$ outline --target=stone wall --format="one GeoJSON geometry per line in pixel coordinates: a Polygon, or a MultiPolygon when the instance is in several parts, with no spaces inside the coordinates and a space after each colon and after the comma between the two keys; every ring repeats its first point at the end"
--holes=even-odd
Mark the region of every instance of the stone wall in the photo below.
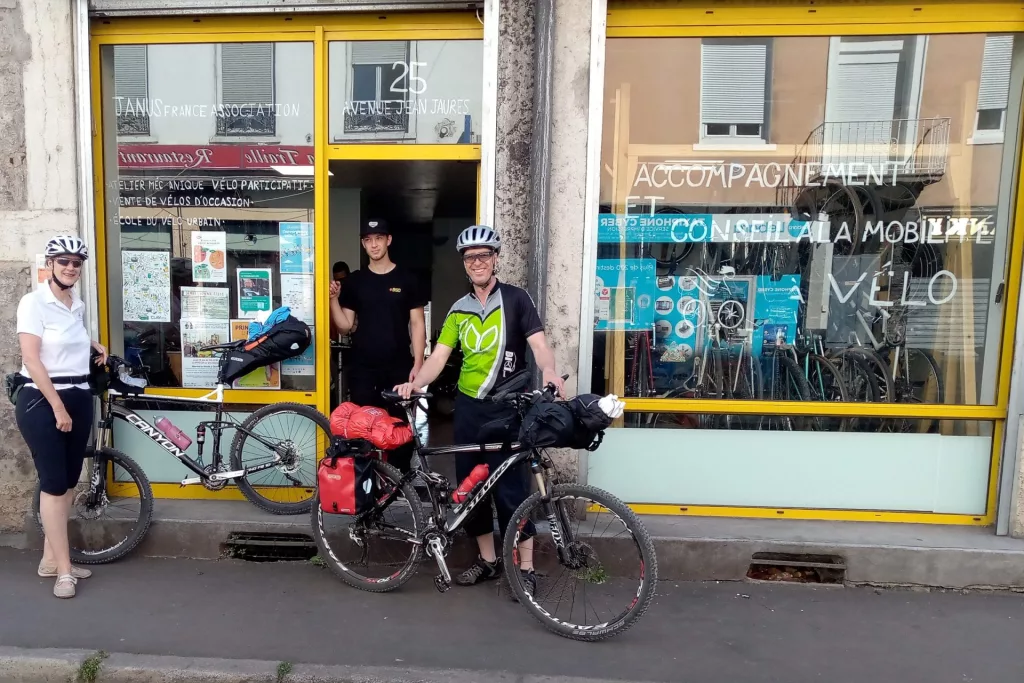
{"type": "MultiPolygon", "coordinates": [[[[71,6],[69,0],[0,0],[0,371],[7,373],[21,365],[15,328],[15,316],[19,298],[30,289],[31,266],[50,234],[78,232],[71,6]]],[[[21,531],[35,483],[35,471],[16,426],[11,405],[3,398],[0,409],[0,533],[21,531]]]]}
{"type": "Polygon", "coordinates": [[[518,286],[526,286],[530,228],[529,219],[531,141],[533,120],[534,48],[534,13],[533,0],[504,0],[500,3],[497,111],[497,137],[495,155],[494,226],[502,238],[503,246],[498,275],[502,280],[518,286]]]}

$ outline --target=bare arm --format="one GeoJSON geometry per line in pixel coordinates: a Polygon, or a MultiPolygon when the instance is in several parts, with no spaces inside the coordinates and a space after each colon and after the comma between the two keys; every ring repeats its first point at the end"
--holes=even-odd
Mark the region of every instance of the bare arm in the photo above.
{"type": "Polygon", "coordinates": [[[340,334],[349,334],[355,326],[355,311],[350,309],[342,308],[340,304],[336,298],[332,298],[330,303],[331,317],[333,323],[340,334]]]}
{"type": "Polygon", "coordinates": [[[23,361],[32,381],[47,400],[53,409],[55,415],[62,411],[66,413],[62,400],[53,385],[45,368],[40,360],[41,338],[33,334],[25,333],[19,333],[19,342],[23,361]]]}
{"type": "Polygon", "coordinates": [[[416,375],[423,365],[426,346],[425,316],[423,308],[416,308],[410,310],[410,330],[413,352],[414,365],[410,376],[410,380],[414,379],[416,375]]]}
{"type": "Polygon", "coordinates": [[[545,384],[552,383],[557,387],[559,395],[564,396],[564,382],[561,377],[557,375],[556,364],[554,354],[546,341],[545,333],[542,331],[534,334],[527,338],[529,344],[537,364],[542,371],[543,380],[545,384]]]}

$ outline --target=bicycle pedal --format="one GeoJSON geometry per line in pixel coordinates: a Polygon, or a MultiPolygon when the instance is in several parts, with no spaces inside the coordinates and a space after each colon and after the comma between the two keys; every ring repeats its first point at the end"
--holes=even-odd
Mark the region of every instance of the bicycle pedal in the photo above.
{"type": "Polygon", "coordinates": [[[437,575],[434,579],[435,586],[440,593],[445,593],[450,589],[451,585],[448,581],[446,581],[443,575],[437,575]]]}

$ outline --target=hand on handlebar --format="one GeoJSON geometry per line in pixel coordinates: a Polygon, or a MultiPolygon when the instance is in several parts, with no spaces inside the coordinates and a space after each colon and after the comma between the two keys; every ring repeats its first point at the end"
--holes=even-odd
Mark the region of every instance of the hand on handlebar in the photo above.
{"type": "Polygon", "coordinates": [[[405,400],[410,399],[413,394],[419,392],[419,389],[411,382],[401,384],[397,385],[392,389],[405,400]]]}
{"type": "Polygon", "coordinates": [[[568,377],[568,375],[561,376],[549,371],[545,371],[543,374],[542,380],[545,386],[554,386],[556,397],[565,399],[565,389],[564,385],[565,381],[568,377]]]}

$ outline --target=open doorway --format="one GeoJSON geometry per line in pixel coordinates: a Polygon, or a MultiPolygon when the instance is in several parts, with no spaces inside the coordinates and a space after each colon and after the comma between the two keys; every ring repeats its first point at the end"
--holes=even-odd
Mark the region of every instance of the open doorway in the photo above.
{"type": "MultiPolygon", "coordinates": [[[[368,259],[360,244],[359,229],[363,221],[381,219],[387,221],[393,236],[390,252],[392,261],[413,272],[430,302],[426,310],[427,349],[432,349],[450,306],[468,291],[468,285],[454,246],[460,231],[476,222],[478,162],[417,160],[394,161],[337,160],[330,162],[329,217],[329,241],[332,270],[342,261],[351,272],[366,266],[368,259]]],[[[347,339],[331,330],[332,357],[331,410],[346,398],[346,357],[347,339]]],[[[431,388],[432,392],[440,394],[430,407],[430,433],[447,432],[452,403],[444,394],[455,390],[450,371],[431,388]]]]}

